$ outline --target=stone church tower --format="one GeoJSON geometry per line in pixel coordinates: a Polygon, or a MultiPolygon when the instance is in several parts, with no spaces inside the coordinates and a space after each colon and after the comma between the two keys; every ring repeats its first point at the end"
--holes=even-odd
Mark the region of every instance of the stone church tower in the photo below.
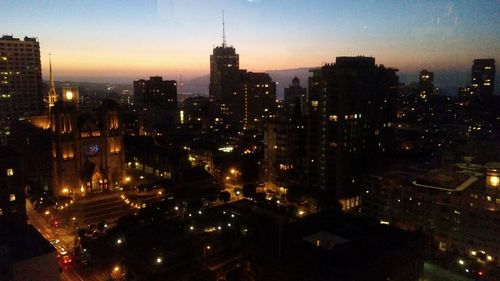
{"type": "Polygon", "coordinates": [[[84,197],[88,194],[111,191],[121,185],[125,176],[125,161],[123,143],[123,132],[118,117],[118,106],[113,100],[103,100],[97,111],[90,114],[80,114],[77,105],[78,99],[69,98],[55,103],[50,112],[51,129],[51,141],[52,177],[53,195],[57,197],[66,196],[75,199],[84,197]]]}

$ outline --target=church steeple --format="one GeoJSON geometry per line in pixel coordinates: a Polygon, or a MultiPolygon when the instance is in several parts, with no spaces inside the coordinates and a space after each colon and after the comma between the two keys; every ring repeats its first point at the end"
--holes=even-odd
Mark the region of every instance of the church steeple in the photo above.
{"type": "Polygon", "coordinates": [[[49,115],[51,110],[57,100],[57,94],[53,77],[51,62],[51,54],[49,54],[49,67],[50,75],[49,80],[50,78],[50,84],[48,94],[48,101],[49,115]]]}

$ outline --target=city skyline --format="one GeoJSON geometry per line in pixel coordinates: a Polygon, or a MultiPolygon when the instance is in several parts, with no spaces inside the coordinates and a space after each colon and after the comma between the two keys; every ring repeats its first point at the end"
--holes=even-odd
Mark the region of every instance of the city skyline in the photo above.
{"type": "Polygon", "coordinates": [[[499,26],[495,18],[496,1],[424,1],[384,2],[366,1],[355,3],[344,1],[244,1],[214,1],[209,3],[194,1],[157,0],[136,2],[60,1],[0,1],[0,9],[11,11],[1,18],[2,32],[16,37],[35,36],[40,40],[43,76],[48,79],[48,53],[53,53],[54,74],[56,79],[95,80],[99,77],[113,81],[121,81],[151,75],[161,75],[172,78],[182,75],[187,79],[207,74],[209,70],[207,55],[213,46],[222,44],[222,9],[226,15],[226,31],[228,44],[234,45],[242,56],[240,68],[259,71],[319,66],[326,62],[331,62],[338,56],[350,56],[363,55],[377,57],[377,63],[396,68],[405,73],[427,68],[438,72],[469,71],[472,60],[476,58],[497,58],[498,37],[494,35],[499,26]]]}

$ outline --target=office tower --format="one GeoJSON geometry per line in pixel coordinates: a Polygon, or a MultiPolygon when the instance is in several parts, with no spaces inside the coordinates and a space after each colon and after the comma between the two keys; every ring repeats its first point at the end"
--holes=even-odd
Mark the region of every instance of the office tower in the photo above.
{"type": "Polygon", "coordinates": [[[284,98],[286,109],[291,113],[292,113],[296,104],[299,103],[302,114],[306,114],[307,102],[307,89],[301,86],[299,78],[296,77],[292,79],[292,83],[289,87],[284,89],[284,98]]]}
{"type": "Polygon", "coordinates": [[[43,109],[43,97],[40,52],[39,42],[34,38],[26,37],[22,40],[9,36],[4,35],[0,39],[0,143],[6,143],[7,139],[10,134],[10,123],[14,120],[25,117],[39,115],[43,109]]]}
{"type": "Polygon", "coordinates": [[[99,109],[91,114],[80,115],[75,103],[67,101],[60,101],[56,102],[51,112],[52,183],[53,197],[70,196],[76,199],[86,195],[115,189],[124,181],[125,164],[123,144],[123,134],[118,115],[118,106],[113,100],[103,100],[99,109]]]}
{"type": "Polygon", "coordinates": [[[427,96],[434,94],[435,90],[434,89],[434,73],[424,69],[424,70],[420,71],[419,76],[419,95],[421,99],[425,100],[429,97],[427,96]]]}
{"type": "Polygon", "coordinates": [[[220,124],[233,123],[239,121],[234,119],[234,114],[238,113],[238,109],[242,109],[237,107],[241,104],[241,96],[238,95],[240,75],[239,64],[239,56],[236,52],[234,47],[225,45],[225,39],[221,46],[218,46],[213,49],[213,53],[210,57],[210,83],[209,88],[210,110],[210,115],[212,120],[216,125],[220,124]]]}
{"type": "Polygon", "coordinates": [[[174,128],[178,119],[177,106],[177,82],[174,80],[165,80],[160,76],[152,76],[149,80],[141,79],[134,82],[134,104],[139,111],[142,121],[145,125],[145,130],[147,133],[155,131],[160,132],[174,128]]]}
{"type": "Polygon", "coordinates": [[[308,130],[309,182],[311,187],[331,189],[335,192],[337,198],[352,198],[359,195],[359,182],[361,175],[367,172],[378,164],[391,149],[391,128],[395,119],[395,99],[397,94],[398,78],[396,69],[386,68],[382,65],[376,65],[373,57],[337,57],[335,64],[327,64],[319,69],[312,70],[313,76],[309,78],[308,105],[309,105],[308,130]]]}
{"type": "Polygon", "coordinates": [[[495,59],[475,59],[473,62],[471,74],[471,86],[474,92],[479,95],[485,97],[491,97],[494,93],[495,71],[495,59]]]}
{"type": "Polygon", "coordinates": [[[234,105],[234,108],[238,108],[239,111],[234,112],[234,116],[241,120],[244,129],[252,128],[257,129],[262,128],[265,122],[275,117],[276,107],[276,85],[268,74],[264,73],[244,72],[241,79],[240,89],[238,91],[238,95],[243,98],[243,103],[241,100],[237,100],[238,104],[234,105]],[[240,106],[243,110],[239,110],[240,106]]]}
{"type": "Polygon", "coordinates": [[[245,70],[240,70],[239,65],[239,56],[236,52],[234,47],[227,45],[225,35],[225,25],[223,20],[223,40],[222,45],[214,48],[213,53],[210,57],[209,112],[211,122],[215,128],[228,128],[237,129],[262,128],[263,123],[270,118],[274,118],[275,112],[276,90],[276,85],[268,74],[264,73],[256,73],[245,70]]]}

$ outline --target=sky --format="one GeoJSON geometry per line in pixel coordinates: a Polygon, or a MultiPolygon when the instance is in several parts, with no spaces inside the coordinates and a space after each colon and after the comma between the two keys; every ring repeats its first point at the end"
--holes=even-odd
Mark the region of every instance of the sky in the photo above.
{"type": "Polygon", "coordinates": [[[458,0],[454,1],[426,0],[170,0],[0,0],[0,33],[19,37],[30,36],[37,37],[40,43],[44,78],[48,76],[48,54],[52,53],[53,74],[60,79],[86,80],[131,80],[152,75],[162,75],[170,79],[176,79],[181,75],[187,79],[209,73],[209,57],[213,47],[222,43],[222,9],[225,14],[227,42],[235,47],[240,56],[240,67],[253,71],[260,71],[319,66],[326,62],[333,62],[337,56],[365,55],[375,57],[378,64],[397,68],[404,72],[413,72],[424,68],[436,71],[469,70],[474,58],[500,58],[500,0],[458,0]]]}

